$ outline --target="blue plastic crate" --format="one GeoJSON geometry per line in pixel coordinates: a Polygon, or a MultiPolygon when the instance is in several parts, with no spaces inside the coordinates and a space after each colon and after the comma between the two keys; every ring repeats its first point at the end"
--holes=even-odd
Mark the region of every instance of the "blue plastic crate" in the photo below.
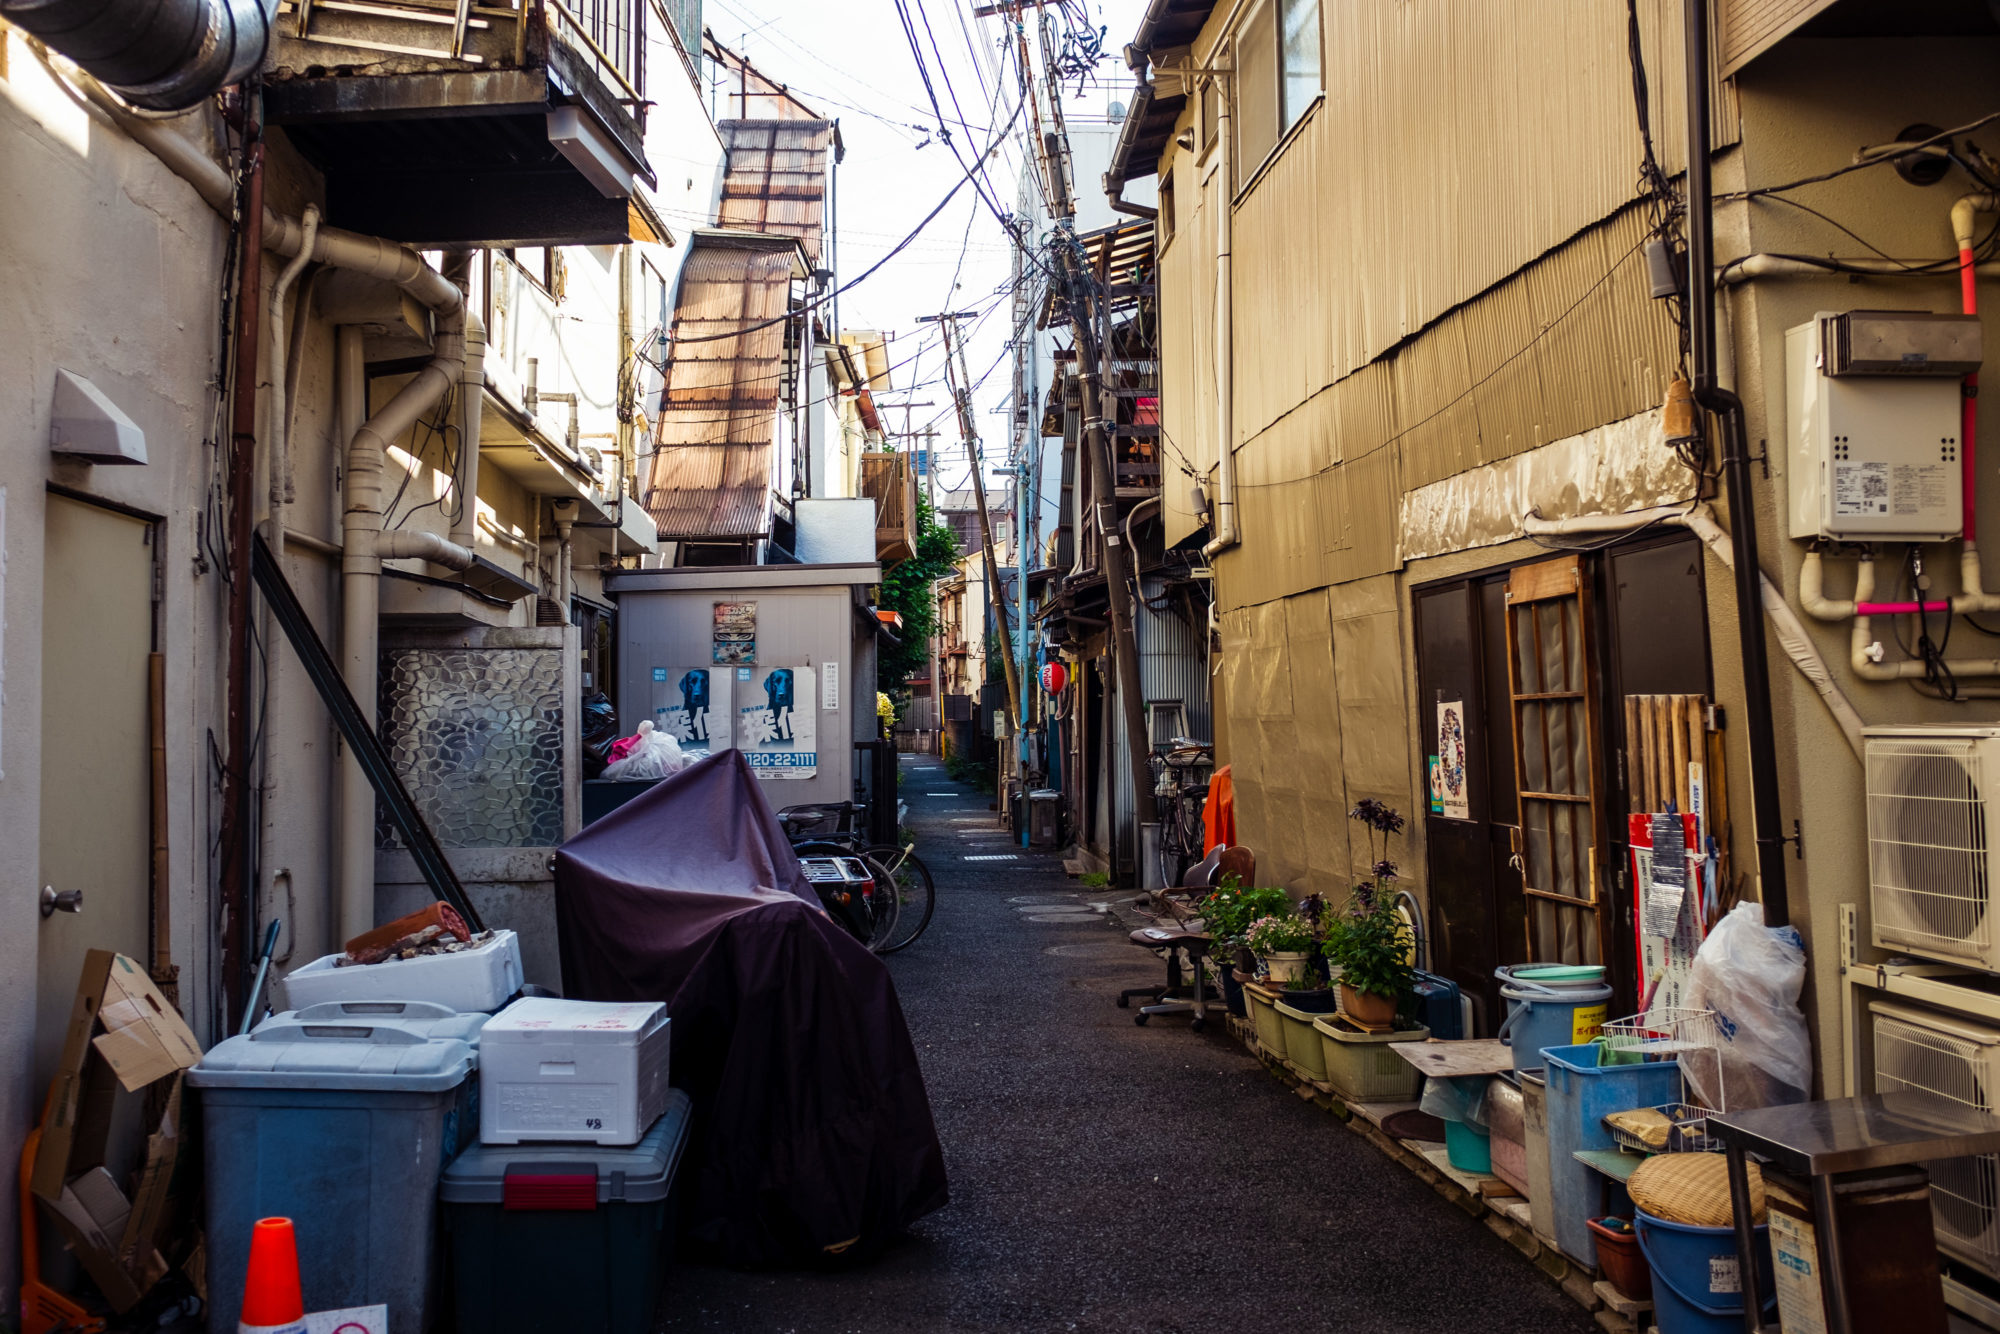
{"type": "Polygon", "coordinates": [[[1603,1124],[1603,1117],[1615,1112],[1678,1102],[1683,1088],[1677,1062],[1665,1061],[1601,1066],[1599,1044],[1550,1047],[1544,1050],[1551,1182],[1551,1215],[1558,1249],[1580,1263],[1595,1267],[1597,1250],[1586,1221],[1602,1214],[1602,1176],[1575,1158],[1578,1151],[1614,1149],[1617,1143],[1603,1124]]]}

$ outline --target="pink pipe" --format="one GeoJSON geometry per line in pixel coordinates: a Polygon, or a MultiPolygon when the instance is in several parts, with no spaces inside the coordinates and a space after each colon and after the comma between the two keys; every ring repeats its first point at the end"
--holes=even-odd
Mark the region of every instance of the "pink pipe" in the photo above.
{"type": "Polygon", "coordinates": [[[1927,601],[1922,603],[1912,602],[1862,602],[1855,604],[1855,615],[1876,615],[1915,614],[1920,612],[1950,612],[1952,605],[1949,601],[1927,601]]]}
{"type": "MultiPolygon", "coordinates": [[[[1975,463],[1978,377],[1976,372],[1965,376],[1963,383],[1961,449],[1963,525],[1963,540],[1969,544],[1976,542],[1976,487],[1977,475],[1975,463]]],[[[1977,314],[1976,277],[1973,250],[1967,246],[1960,249],[1962,304],[1963,313],[1977,314]]]]}

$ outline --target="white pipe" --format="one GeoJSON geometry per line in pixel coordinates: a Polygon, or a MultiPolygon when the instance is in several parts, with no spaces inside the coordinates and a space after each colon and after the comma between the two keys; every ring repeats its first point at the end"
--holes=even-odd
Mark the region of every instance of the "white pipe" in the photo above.
{"type": "Polygon", "coordinates": [[[469,570],[475,562],[473,552],[437,534],[421,530],[397,530],[378,533],[374,541],[375,554],[378,560],[419,558],[457,571],[469,570]]]}
{"type": "Polygon", "coordinates": [[[457,411],[461,445],[456,482],[459,499],[459,508],[450,529],[452,541],[469,550],[474,547],[477,533],[477,504],[480,463],[480,438],[485,380],[483,365],[487,342],[485,326],[479,314],[468,305],[465,318],[465,356],[459,381],[457,411]]]}
{"type": "MultiPolygon", "coordinates": [[[[1839,687],[1806,630],[1773,582],[1759,571],[1763,607],[1774,634],[1790,661],[1820,696],[1858,759],[1863,753],[1862,720],[1839,687]]],[[[1734,557],[1727,532],[1718,524],[1707,504],[1691,508],[1659,507],[1617,515],[1588,516],[1562,520],[1548,520],[1532,514],[1522,520],[1523,532],[1536,535],[1623,531],[1653,522],[1687,527],[1727,568],[1734,569],[1734,557]]]]}
{"type": "Polygon", "coordinates": [[[1962,252],[1973,249],[1976,243],[1976,215],[1981,212],[2000,212],[2000,195],[1982,192],[1974,192],[1961,197],[1951,206],[1950,219],[1958,250],[1962,252]]]}
{"type": "Polygon", "coordinates": [[[1202,548],[1204,557],[1212,562],[1218,553],[1238,544],[1235,455],[1234,450],[1233,378],[1233,195],[1230,97],[1219,95],[1214,99],[1217,110],[1218,194],[1215,341],[1215,370],[1217,405],[1218,488],[1215,503],[1216,533],[1202,548]]]}
{"type": "MultiPolygon", "coordinates": [[[[1857,257],[1832,260],[1839,268],[1790,257],[1759,252],[1717,266],[1716,281],[1719,286],[1733,286],[1761,278],[1796,277],[1837,277],[1856,272],[1866,275],[1910,276],[1913,266],[1920,269],[1927,264],[1945,264],[1949,266],[1927,271],[1930,276],[1942,279],[1955,278],[1959,272],[1957,265],[1944,260],[1898,261],[1876,257],[1857,257]]],[[[2000,277],[2000,261],[1977,264],[1974,270],[1983,277],[2000,277]]]]}
{"type": "MultiPolygon", "coordinates": [[[[338,875],[332,909],[338,943],[374,927],[375,848],[374,821],[377,801],[371,782],[351,754],[341,764],[338,875]]],[[[379,579],[348,575],[348,553],[343,548],[340,653],[343,681],[366,717],[374,718],[377,695],[378,617],[379,579]]],[[[336,388],[337,428],[344,437],[356,433],[366,416],[366,383],[363,332],[356,326],[340,326],[336,332],[336,388]]]]}
{"type": "Polygon", "coordinates": [[[320,223],[320,212],[316,205],[308,204],[303,213],[302,248],[291,258],[273,285],[267,319],[270,341],[270,389],[268,438],[268,488],[270,529],[267,540],[274,553],[282,553],[285,527],[284,507],[291,494],[291,474],[288,435],[291,405],[287,391],[288,344],[287,313],[287,294],[300,273],[309,264],[320,223]]]}

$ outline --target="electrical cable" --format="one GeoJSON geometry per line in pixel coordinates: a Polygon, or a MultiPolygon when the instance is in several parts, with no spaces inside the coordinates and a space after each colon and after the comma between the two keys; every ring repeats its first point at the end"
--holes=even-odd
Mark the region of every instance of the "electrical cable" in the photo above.
{"type": "Polygon", "coordinates": [[[1963,125],[1942,131],[1923,140],[1895,145],[1893,151],[1882,152],[1829,171],[1805,177],[1783,184],[1757,187],[1743,191],[1720,193],[1714,197],[1716,203],[1732,202],[1786,192],[1808,185],[1825,182],[1867,168],[1891,163],[1916,151],[1948,141],[2000,120],[2000,110],[1963,125]]]}

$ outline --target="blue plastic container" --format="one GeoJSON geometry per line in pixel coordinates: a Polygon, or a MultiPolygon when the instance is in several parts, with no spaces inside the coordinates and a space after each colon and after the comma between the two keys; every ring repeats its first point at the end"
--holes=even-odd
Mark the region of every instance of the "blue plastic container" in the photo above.
{"type": "Polygon", "coordinates": [[[1445,1120],[1447,1160],[1454,1168],[1471,1173],[1490,1174],[1491,1168],[1490,1131],[1472,1126],[1463,1121],[1445,1120]]]}
{"type": "Polygon", "coordinates": [[[1677,1102],[1682,1094],[1678,1063],[1670,1061],[1599,1066],[1601,1048],[1595,1044],[1547,1047],[1544,1051],[1551,1188],[1551,1218],[1559,1250],[1587,1267],[1596,1265],[1596,1246],[1587,1221],[1604,1213],[1603,1176],[1575,1158],[1579,1151],[1615,1149],[1616,1143],[1602,1121],[1610,1113],[1677,1102]]]}
{"type": "Polygon", "coordinates": [[[391,1334],[423,1334],[431,1325],[436,1245],[436,1188],[441,1169],[477,1132],[475,1044],[488,1015],[460,1015],[443,1006],[411,1002],[336,1002],[278,1015],[211,1050],[187,1078],[200,1095],[205,1139],[207,1249],[211,1331],[237,1328],[252,1226],[261,1217],[286,1216],[294,1220],[305,1306],[316,1311],[387,1303],[391,1334]]]}
{"type": "Polygon", "coordinates": [[[1503,966],[1494,972],[1509,1011],[1496,1036],[1512,1049],[1515,1071],[1542,1068],[1541,1053],[1549,1048],[1572,1046],[1588,1042],[1600,1033],[1607,1016],[1612,987],[1601,982],[1540,982],[1534,965],[1503,966]]]}
{"type": "MultiPolygon", "coordinates": [[[[1742,1297],[1734,1228],[1693,1226],[1663,1220],[1641,1211],[1634,1211],[1638,1242],[1652,1270],[1655,1313],[1659,1334],[1734,1334],[1742,1329],[1742,1297]]],[[[1766,1313],[1776,1308],[1767,1225],[1754,1228],[1759,1304],[1766,1313]]]]}

